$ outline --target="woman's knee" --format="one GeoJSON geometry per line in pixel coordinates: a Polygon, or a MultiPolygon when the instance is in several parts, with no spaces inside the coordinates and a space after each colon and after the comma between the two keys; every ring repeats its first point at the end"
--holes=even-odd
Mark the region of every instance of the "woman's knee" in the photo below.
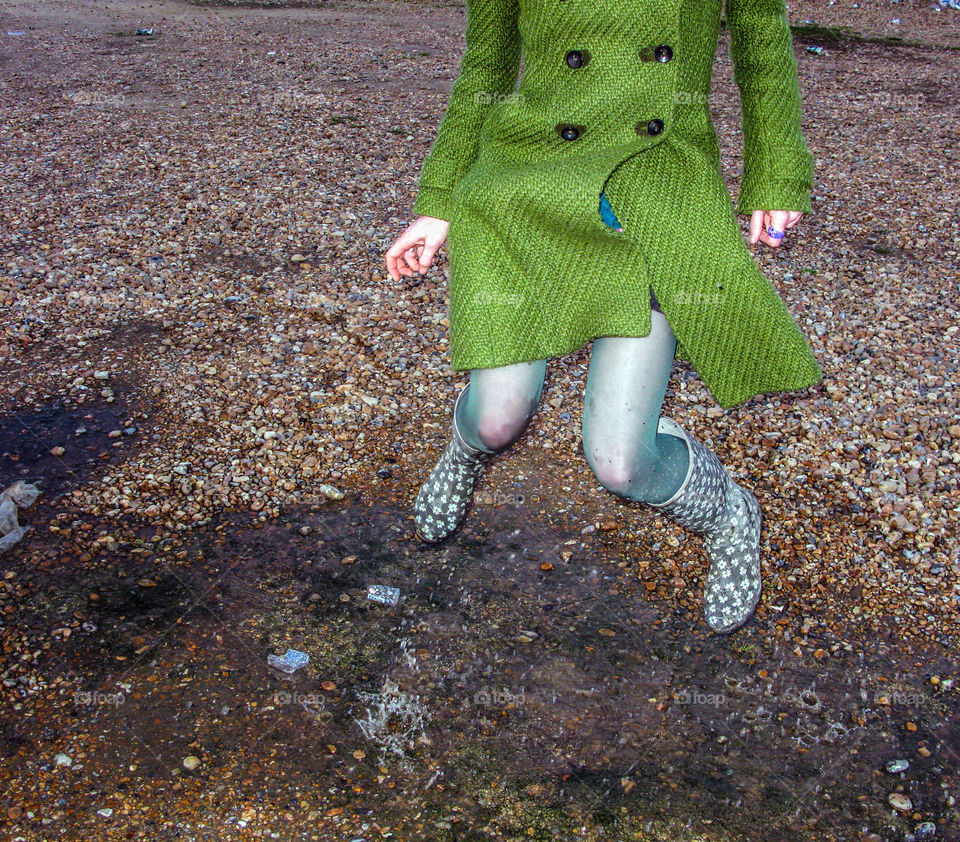
{"type": "Polygon", "coordinates": [[[644,482],[655,473],[659,460],[656,450],[641,446],[625,447],[612,442],[594,443],[584,438],[584,450],[587,461],[600,484],[608,490],[621,497],[635,497],[643,488],[644,482]]]}
{"type": "Polygon", "coordinates": [[[519,438],[523,433],[536,411],[538,402],[534,397],[524,402],[510,402],[495,404],[489,410],[480,414],[477,420],[477,436],[486,448],[495,451],[503,450],[519,438]]]}
{"type": "Polygon", "coordinates": [[[470,384],[462,407],[461,428],[469,430],[472,438],[484,448],[490,451],[502,451],[521,436],[538,408],[542,390],[544,366],[541,360],[539,363],[525,364],[506,370],[480,370],[472,374],[470,384]]]}

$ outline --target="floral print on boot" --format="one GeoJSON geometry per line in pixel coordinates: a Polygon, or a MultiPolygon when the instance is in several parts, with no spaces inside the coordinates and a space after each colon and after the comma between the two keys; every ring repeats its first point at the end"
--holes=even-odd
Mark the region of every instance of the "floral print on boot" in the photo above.
{"type": "Polygon", "coordinates": [[[475,484],[485,466],[495,454],[474,448],[463,440],[457,425],[457,408],[469,384],[460,391],[454,406],[451,425],[452,437],[430,475],[420,489],[414,505],[416,533],[420,539],[431,543],[441,541],[456,529],[463,517],[473,494],[475,484]]]}
{"type": "Polygon", "coordinates": [[[713,452],[687,433],[672,419],[661,417],[657,431],[683,439],[687,443],[689,462],[687,474],[679,490],[666,502],[652,505],[677,523],[703,536],[710,563],[704,594],[704,613],[709,626],[717,632],[731,632],[750,618],[759,600],[761,592],[761,572],[759,550],[762,516],[759,504],[754,495],[736,483],[713,452]]]}

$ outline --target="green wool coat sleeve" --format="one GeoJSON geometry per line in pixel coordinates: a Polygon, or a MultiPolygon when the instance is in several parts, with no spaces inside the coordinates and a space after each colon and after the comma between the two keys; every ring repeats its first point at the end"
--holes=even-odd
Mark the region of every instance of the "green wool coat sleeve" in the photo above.
{"type": "Polygon", "coordinates": [[[413,213],[450,220],[450,199],[453,188],[477,157],[480,127],[487,108],[501,97],[513,93],[519,75],[522,41],[518,28],[519,0],[468,0],[468,21],[465,34],[466,48],[460,63],[457,77],[452,88],[445,113],[432,146],[422,166],[413,213]]]}
{"type": "Polygon", "coordinates": [[[735,80],[740,92],[744,144],[743,169],[736,209],[738,213],[748,215],[754,210],[794,210],[809,213],[813,170],[813,158],[800,131],[802,117],[797,65],[784,0],[725,0],[725,16],[730,38],[730,51],[735,80]]]}

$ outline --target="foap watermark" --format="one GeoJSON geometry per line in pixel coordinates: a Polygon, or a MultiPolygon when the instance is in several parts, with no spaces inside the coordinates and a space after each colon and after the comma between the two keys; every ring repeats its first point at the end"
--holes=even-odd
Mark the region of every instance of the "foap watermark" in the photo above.
{"type": "Polygon", "coordinates": [[[263,95],[262,100],[268,106],[287,108],[318,108],[330,105],[330,98],[321,92],[311,92],[292,88],[288,89],[270,90],[263,95]]]}
{"type": "Polygon", "coordinates": [[[889,691],[875,691],[873,695],[873,704],[878,705],[889,706],[900,705],[911,707],[921,707],[927,700],[927,696],[919,691],[915,692],[909,692],[898,690],[891,690],[889,691]]]}
{"type": "Polygon", "coordinates": [[[675,295],[673,301],[680,307],[718,307],[723,303],[722,286],[719,286],[717,291],[710,292],[689,290],[679,290],[675,295]]]}
{"type": "Polygon", "coordinates": [[[673,700],[679,704],[720,706],[726,704],[726,696],[722,693],[705,693],[687,688],[685,688],[673,694],[673,700]]]}
{"type": "Polygon", "coordinates": [[[525,498],[523,494],[517,493],[507,493],[497,489],[492,491],[482,491],[477,493],[477,501],[482,505],[498,506],[502,505],[506,505],[518,507],[523,505],[525,498]]]}
{"type": "Polygon", "coordinates": [[[118,692],[107,693],[99,691],[76,691],[74,694],[74,704],[86,706],[101,705],[112,705],[116,707],[124,703],[126,697],[124,693],[118,692]]]}
{"type": "Polygon", "coordinates": [[[520,293],[507,293],[486,289],[482,289],[473,294],[473,300],[480,305],[508,306],[521,307],[525,300],[525,296],[520,293]]]}
{"type": "MultiPolygon", "coordinates": [[[[322,291],[301,289],[285,289],[276,291],[271,298],[278,304],[293,309],[314,312],[333,311],[334,303],[322,291]]],[[[313,266],[316,258],[308,257],[306,259],[295,263],[298,268],[305,265],[313,266]]]]}
{"type": "Polygon", "coordinates": [[[518,706],[524,703],[526,696],[524,688],[520,688],[518,693],[512,692],[506,688],[498,689],[489,687],[485,687],[475,692],[472,698],[473,704],[477,706],[500,706],[504,707],[508,705],[518,706]]]}
{"type": "MultiPolygon", "coordinates": [[[[861,108],[867,106],[877,106],[885,108],[909,109],[918,108],[926,102],[924,94],[917,92],[906,93],[894,91],[880,91],[867,93],[865,98],[855,100],[856,106],[861,108]]],[[[844,105],[848,104],[844,100],[844,105]]]]}
{"type": "Polygon", "coordinates": [[[524,95],[518,91],[509,93],[495,92],[481,90],[474,93],[474,104],[482,105],[496,103],[509,103],[522,104],[524,100],[524,95]]]}
{"type": "Polygon", "coordinates": [[[323,710],[325,706],[325,695],[318,693],[305,693],[294,691],[277,690],[272,697],[272,703],[276,706],[299,705],[305,708],[318,708],[323,710]]]}
{"type": "Polygon", "coordinates": [[[119,94],[108,94],[97,91],[71,91],[64,94],[65,98],[77,105],[91,106],[96,105],[122,106],[127,103],[127,98],[119,94]]]}
{"type": "Polygon", "coordinates": [[[692,91],[678,89],[673,94],[673,103],[679,105],[687,105],[694,104],[710,106],[715,96],[714,92],[692,91]]]}
{"type": "Polygon", "coordinates": [[[902,705],[908,707],[920,707],[929,701],[936,689],[936,684],[921,684],[919,676],[899,671],[890,674],[885,674],[868,672],[859,678],[859,698],[862,703],[883,706],[902,705]]]}

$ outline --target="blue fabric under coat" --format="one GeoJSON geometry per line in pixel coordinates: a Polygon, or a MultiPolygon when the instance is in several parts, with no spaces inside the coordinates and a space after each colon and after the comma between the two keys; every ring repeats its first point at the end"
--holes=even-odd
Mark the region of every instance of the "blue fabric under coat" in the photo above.
{"type": "Polygon", "coordinates": [[[605,193],[601,193],[600,198],[600,211],[604,222],[612,228],[617,229],[622,228],[610,205],[605,193]]]}

